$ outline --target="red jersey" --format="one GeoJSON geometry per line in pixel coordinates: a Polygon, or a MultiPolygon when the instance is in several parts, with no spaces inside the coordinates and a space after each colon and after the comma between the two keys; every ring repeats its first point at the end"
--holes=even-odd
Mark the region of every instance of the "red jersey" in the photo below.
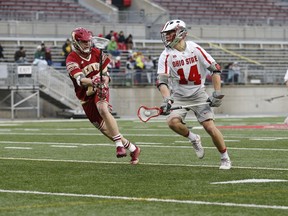
{"type": "MultiPolygon", "coordinates": [[[[96,75],[100,73],[100,69],[99,71],[100,66],[99,61],[100,63],[100,50],[96,49],[97,48],[92,48],[90,55],[86,58],[80,56],[77,52],[73,51],[69,54],[66,60],[66,68],[73,83],[75,91],[77,98],[83,102],[88,100],[92,96],[87,96],[86,94],[87,88],[79,86],[75,78],[80,74],[78,73],[83,73],[87,78],[91,78],[96,75]]],[[[110,60],[106,54],[102,53],[102,69],[106,68],[110,61],[110,60]]]]}

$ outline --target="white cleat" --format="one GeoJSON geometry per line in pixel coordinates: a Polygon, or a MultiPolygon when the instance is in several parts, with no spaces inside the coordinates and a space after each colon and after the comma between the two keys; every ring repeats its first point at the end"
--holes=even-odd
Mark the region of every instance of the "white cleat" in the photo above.
{"type": "Polygon", "coordinates": [[[232,164],[229,158],[225,158],[221,159],[221,161],[219,169],[226,170],[227,170],[231,169],[232,165],[232,164]]]}
{"type": "Polygon", "coordinates": [[[197,136],[196,139],[196,140],[191,141],[193,147],[195,151],[198,158],[200,159],[204,158],[204,155],[205,153],[201,143],[201,137],[199,135],[195,135],[197,136]]]}

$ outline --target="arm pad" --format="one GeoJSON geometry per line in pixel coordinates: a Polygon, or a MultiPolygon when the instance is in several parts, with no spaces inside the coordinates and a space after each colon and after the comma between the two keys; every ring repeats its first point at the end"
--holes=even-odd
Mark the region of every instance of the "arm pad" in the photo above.
{"type": "Polygon", "coordinates": [[[81,73],[76,77],[75,77],[77,84],[81,87],[82,86],[81,79],[86,77],[85,76],[83,73],[81,73]]]}
{"type": "Polygon", "coordinates": [[[158,90],[159,88],[159,86],[163,84],[165,84],[168,88],[168,76],[165,74],[159,74],[157,77],[157,84],[156,82],[157,86],[158,90]]]}
{"type": "Polygon", "coordinates": [[[213,62],[207,69],[213,73],[221,73],[221,66],[215,62],[213,62]]]}

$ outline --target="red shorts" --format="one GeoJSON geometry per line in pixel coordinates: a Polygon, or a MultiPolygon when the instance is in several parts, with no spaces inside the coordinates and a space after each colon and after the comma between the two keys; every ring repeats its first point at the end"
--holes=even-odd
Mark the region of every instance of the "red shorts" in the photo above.
{"type": "MultiPolygon", "coordinates": [[[[93,97],[84,104],[82,106],[85,113],[90,122],[97,128],[100,129],[103,127],[104,122],[102,118],[99,113],[96,105],[100,100],[96,94],[93,97]]],[[[109,107],[109,92],[108,95],[105,101],[109,107]]]]}

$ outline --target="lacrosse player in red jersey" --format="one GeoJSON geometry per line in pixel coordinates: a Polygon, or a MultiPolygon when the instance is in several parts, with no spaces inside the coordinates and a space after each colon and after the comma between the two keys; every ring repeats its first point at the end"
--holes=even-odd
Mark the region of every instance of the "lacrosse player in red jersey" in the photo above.
{"type": "Polygon", "coordinates": [[[92,32],[84,28],[77,28],[72,31],[72,37],[73,51],[68,56],[66,60],[66,68],[73,83],[77,98],[81,101],[83,109],[87,117],[93,125],[103,133],[107,137],[115,143],[116,147],[116,156],[119,158],[126,156],[126,149],[130,150],[131,164],[136,164],[139,162],[140,148],[134,145],[120,134],[117,123],[111,112],[111,107],[109,103],[109,87],[108,85],[111,79],[108,72],[107,67],[110,61],[106,54],[102,54],[102,50],[93,47],[92,32]]]}
{"type": "Polygon", "coordinates": [[[197,119],[211,137],[214,144],[217,148],[221,156],[220,169],[225,169],[227,170],[231,168],[231,163],[224,140],[223,136],[214,123],[214,113],[211,107],[219,107],[224,96],[221,92],[221,68],[216,62],[204,49],[194,42],[185,40],[187,33],[186,24],[181,20],[171,20],[166,23],[161,31],[161,38],[165,47],[159,58],[158,65],[158,75],[157,86],[163,98],[163,102],[161,106],[162,114],[167,115],[167,122],[169,127],[178,134],[189,139],[195,151],[198,158],[202,159],[204,156],[204,150],[202,146],[200,136],[191,132],[185,124],[185,118],[189,110],[193,111],[197,119]],[[212,76],[214,91],[210,97],[206,93],[204,85],[207,73],[212,76]],[[207,104],[192,107],[188,109],[170,110],[173,106],[181,106],[189,104],[196,104],[206,102],[207,104]]]}

